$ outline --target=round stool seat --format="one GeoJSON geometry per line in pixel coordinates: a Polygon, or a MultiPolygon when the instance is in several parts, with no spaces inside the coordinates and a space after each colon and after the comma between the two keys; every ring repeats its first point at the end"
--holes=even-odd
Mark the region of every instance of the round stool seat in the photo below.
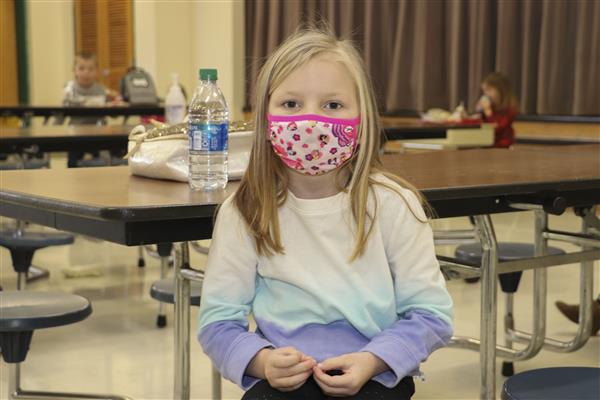
{"type": "Polygon", "coordinates": [[[45,159],[39,159],[35,158],[33,159],[27,160],[23,162],[17,161],[9,161],[0,163],[0,170],[13,170],[30,169],[34,169],[49,168],[50,164],[49,160],[45,159]]]}
{"type": "Polygon", "coordinates": [[[17,235],[13,232],[4,231],[0,233],[0,246],[8,248],[21,248],[38,249],[51,246],[71,244],[74,242],[74,237],[70,234],[58,232],[29,232],[25,231],[21,235],[17,235]]]}
{"type": "MultiPolygon", "coordinates": [[[[530,258],[534,257],[534,245],[527,243],[503,242],[498,243],[498,261],[512,261],[525,258],[530,258]]],[[[464,261],[469,264],[478,265],[481,263],[482,251],[482,246],[478,243],[469,243],[457,247],[455,251],[455,257],[460,260],[464,261]]],[[[564,254],[566,252],[559,248],[549,246],[547,254],[550,255],[555,255],[564,254]]]]}
{"type": "MultiPolygon", "coordinates": [[[[154,282],[151,287],[150,294],[152,298],[161,302],[166,303],[174,304],[175,283],[173,278],[167,278],[154,282]]],[[[190,281],[191,305],[198,306],[200,305],[201,294],[202,290],[202,282],[190,281]]]]}
{"type": "Polygon", "coordinates": [[[109,165],[108,161],[100,157],[93,157],[95,158],[87,159],[82,159],[77,161],[77,167],[102,167],[109,166],[109,165]]]}
{"type": "Polygon", "coordinates": [[[0,332],[20,332],[65,325],[81,321],[90,315],[92,311],[91,304],[86,298],[76,295],[57,292],[29,292],[25,291],[7,292],[1,291],[0,296],[0,332]]]}
{"type": "Polygon", "coordinates": [[[533,399],[556,400],[567,400],[571,399],[575,400],[596,399],[600,399],[600,368],[582,367],[559,367],[555,368],[547,368],[528,371],[517,374],[507,379],[503,386],[501,395],[503,400],[526,400],[533,399]]]}

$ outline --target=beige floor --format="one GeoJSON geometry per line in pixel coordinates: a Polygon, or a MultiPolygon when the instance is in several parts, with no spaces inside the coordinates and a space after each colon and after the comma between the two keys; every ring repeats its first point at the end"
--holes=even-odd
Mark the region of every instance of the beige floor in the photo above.
{"type": "MultiPolygon", "coordinates": [[[[169,326],[163,330],[155,327],[157,303],[148,295],[150,284],[159,276],[158,260],[147,257],[148,267],[140,269],[136,266],[137,249],[78,238],[75,246],[46,249],[35,255],[34,264],[47,267],[52,272],[49,280],[31,284],[27,290],[60,290],[84,295],[93,302],[94,313],[86,320],[75,325],[36,331],[28,358],[23,366],[23,385],[29,389],[58,390],[65,389],[90,392],[108,392],[128,395],[138,399],[172,399],[173,344],[172,329],[172,312],[169,308],[169,326]],[[66,278],[63,273],[70,264],[75,265],[75,271],[83,271],[82,266],[100,266],[101,276],[66,278]]],[[[417,383],[416,399],[477,399],[479,376],[478,353],[455,349],[442,349],[433,354],[422,367],[427,381],[417,383]]],[[[556,299],[577,302],[578,270],[572,266],[552,268],[549,273],[548,294],[548,332],[551,336],[565,339],[574,334],[576,326],[560,315],[553,304],[556,299]]],[[[448,286],[456,305],[455,314],[456,334],[478,335],[479,285],[468,285],[458,280],[449,282],[448,286]]],[[[534,359],[516,364],[517,371],[543,367],[575,365],[600,366],[600,338],[594,337],[580,350],[569,355],[543,351],[534,359]]],[[[531,241],[532,213],[516,213],[493,216],[499,238],[521,241],[531,241]]],[[[197,399],[210,399],[210,364],[195,341],[192,351],[192,398],[197,399]]],[[[517,309],[516,324],[527,331],[531,324],[531,273],[526,273],[516,298],[517,309]]],[[[13,290],[16,284],[8,252],[2,249],[0,253],[0,281],[5,290],[13,290]]],[[[551,226],[563,229],[579,229],[578,220],[571,213],[560,218],[551,217],[551,226]]],[[[468,223],[465,218],[434,222],[437,227],[445,229],[467,227],[468,223]]],[[[0,362],[0,398],[6,398],[7,367],[5,363],[0,362]]],[[[241,391],[227,381],[224,385],[224,399],[240,398],[241,391]]],[[[205,256],[194,254],[193,266],[203,267],[205,256]]],[[[450,253],[452,248],[439,248],[440,253],[450,253]]],[[[498,371],[497,381],[499,387],[503,380],[498,371]]],[[[502,304],[499,308],[499,325],[503,309],[502,304]]],[[[593,293],[598,293],[598,278],[593,293]]],[[[500,324],[499,342],[503,336],[500,324]]],[[[599,271],[596,263],[596,277],[599,271]]],[[[197,317],[194,309],[193,320],[197,317]]]]}

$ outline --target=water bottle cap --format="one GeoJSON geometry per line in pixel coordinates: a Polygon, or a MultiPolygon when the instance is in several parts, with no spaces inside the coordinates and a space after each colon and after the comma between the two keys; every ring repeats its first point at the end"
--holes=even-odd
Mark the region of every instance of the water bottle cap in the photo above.
{"type": "Polygon", "coordinates": [[[207,69],[203,68],[199,70],[199,74],[200,80],[207,80],[216,81],[218,78],[217,69],[207,69]]]}

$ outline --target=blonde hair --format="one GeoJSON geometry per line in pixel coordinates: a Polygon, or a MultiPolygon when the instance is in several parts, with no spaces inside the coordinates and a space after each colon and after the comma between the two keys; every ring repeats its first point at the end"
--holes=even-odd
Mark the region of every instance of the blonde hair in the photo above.
{"type": "Polygon", "coordinates": [[[75,68],[79,59],[87,61],[92,61],[97,68],[98,66],[98,60],[96,54],[91,52],[84,51],[76,53],[74,60],[74,66],[75,68]]]}
{"type": "Polygon", "coordinates": [[[268,256],[285,251],[281,242],[278,209],[286,201],[288,184],[286,168],[274,152],[267,136],[268,127],[267,116],[269,99],[274,90],[295,70],[318,55],[326,54],[346,67],[355,83],[359,102],[360,122],[357,134],[358,147],[352,158],[336,171],[336,183],[339,190],[348,191],[351,201],[351,209],[356,225],[356,242],[349,261],[354,260],[362,255],[373,228],[372,222],[377,214],[377,201],[371,216],[367,208],[367,201],[373,185],[378,184],[396,191],[408,205],[407,200],[391,185],[376,181],[371,177],[373,173],[382,173],[400,185],[413,191],[422,202],[422,197],[410,184],[400,177],[382,171],[379,157],[380,143],[380,130],[378,113],[373,88],[361,56],[349,40],[337,40],[331,32],[321,29],[308,28],[300,30],[283,42],[266,61],[258,76],[255,93],[255,124],[256,134],[247,169],[233,200],[255,241],[257,253],[268,256]],[[342,182],[344,170],[350,171],[350,182],[342,182]]]}

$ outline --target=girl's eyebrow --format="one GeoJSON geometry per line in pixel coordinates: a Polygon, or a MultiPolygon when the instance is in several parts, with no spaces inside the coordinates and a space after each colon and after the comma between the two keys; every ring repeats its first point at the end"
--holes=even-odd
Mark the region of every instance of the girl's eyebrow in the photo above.
{"type": "MultiPolygon", "coordinates": [[[[286,91],[281,94],[281,97],[293,97],[297,98],[299,97],[303,97],[303,94],[302,94],[295,92],[290,91],[286,91]]],[[[333,92],[329,93],[319,94],[320,96],[329,98],[343,96],[343,94],[336,92],[333,92]]]]}
{"type": "Polygon", "coordinates": [[[301,94],[296,93],[296,92],[287,91],[283,93],[280,95],[283,97],[302,97],[301,94]]]}

